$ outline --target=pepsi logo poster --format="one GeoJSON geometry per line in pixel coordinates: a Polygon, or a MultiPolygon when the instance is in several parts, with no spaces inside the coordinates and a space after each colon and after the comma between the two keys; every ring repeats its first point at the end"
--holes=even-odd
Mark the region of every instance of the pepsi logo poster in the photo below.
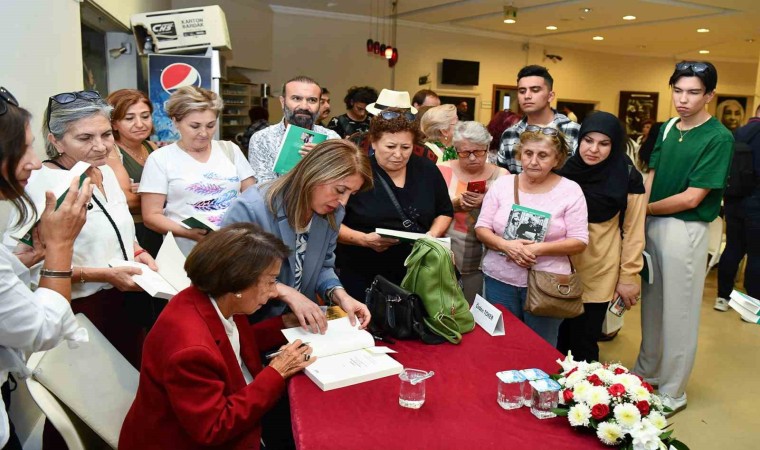
{"type": "Polygon", "coordinates": [[[152,140],[163,141],[178,141],[179,136],[165,110],[165,103],[173,92],[184,86],[196,86],[211,90],[211,57],[176,55],[166,55],[154,54],[148,56],[148,64],[149,80],[148,87],[150,99],[154,106],[153,119],[156,134],[152,136],[152,140]]]}

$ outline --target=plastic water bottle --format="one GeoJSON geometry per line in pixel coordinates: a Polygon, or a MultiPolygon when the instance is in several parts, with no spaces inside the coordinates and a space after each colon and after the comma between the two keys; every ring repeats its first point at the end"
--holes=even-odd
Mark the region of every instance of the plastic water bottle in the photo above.
{"type": "Polygon", "coordinates": [[[143,51],[146,54],[153,53],[154,51],[153,43],[152,38],[151,36],[147,36],[145,39],[143,51]]]}

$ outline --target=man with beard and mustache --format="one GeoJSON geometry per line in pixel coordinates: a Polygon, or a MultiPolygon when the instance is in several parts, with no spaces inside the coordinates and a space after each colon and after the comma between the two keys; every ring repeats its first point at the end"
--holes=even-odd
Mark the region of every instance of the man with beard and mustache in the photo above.
{"type": "MultiPolygon", "coordinates": [[[[278,150],[286,131],[286,127],[291,124],[326,135],[328,139],[341,139],[336,133],[328,129],[315,124],[320,107],[321,88],[315,80],[305,76],[298,76],[287,81],[283,86],[280,102],[283,109],[283,120],[256,133],[250,139],[248,156],[257,184],[270,181],[278,177],[273,171],[278,150]]],[[[305,143],[300,151],[302,156],[309,152],[316,145],[312,143],[305,143]]]]}

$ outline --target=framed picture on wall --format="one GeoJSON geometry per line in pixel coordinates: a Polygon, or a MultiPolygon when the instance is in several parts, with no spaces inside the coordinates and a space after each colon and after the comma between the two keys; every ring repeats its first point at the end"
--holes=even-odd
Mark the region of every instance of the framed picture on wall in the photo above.
{"type": "Polygon", "coordinates": [[[648,120],[656,121],[659,94],[656,92],[644,92],[622,91],[620,93],[619,113],[618,118],[626,124],[626,132],[631,136],[637,136],[642,134],[642,127],[644,122],[648,120]]]}
{"type": "Polygon", "coordinates": [[[737,128],[745,124],[748,118],[752,115],[750,110],[748,115],[748,105],[749,107],[748,97],[744,96],[732,96],[716,94],[716,104],[715,117],[732,132],[737,128]]]}
{"type": "Polygon", "coordinates": [[[581,124],[589,112],[595,110],[599,102],[591,101],[580,101],[564,99],[559,99],[557,103],[557,111],[565,115],[572,120],[581,124]]]}

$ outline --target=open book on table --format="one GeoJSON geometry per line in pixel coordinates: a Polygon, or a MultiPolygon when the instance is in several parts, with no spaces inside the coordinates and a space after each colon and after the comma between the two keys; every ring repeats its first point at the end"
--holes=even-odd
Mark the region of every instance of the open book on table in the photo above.
{"type": "Polygon", "coordinates": [[[433,238],[425,234],[381,228],[376,228],[375,232],[383,237],[398,239],[401,241],[410,242],[414,242],[419,239],[427,238],[436,240],[446,248],[450,250],[451,248],[451,237],[437,238],[433,238]]]}
{"type": "Polygon", "coordinates": [[[191,282],[184,269],[185,257],[177,245],[173,236],[170,231],[166,236],[155,260],[159,271],[154,271],[144,264],[138,262],[115,259],[109,262],[110,267],[120,267],[124,266],[137,267],[142,270],[142,274],[132,276],[133,281],[153,297],[169,300],[180,291],[190,286],[191,282]]]}
{"type": "MultiPolygon", "coordinates": [[[[79,185],[81,186],[86,177],[85,171],[91,166],[88,162],[80,161],[75,164],[70,170],[61,172],[67,172],[58,183],[51,188],[50,182],[42,177],[35,177],[32,182],[26,186],[25,190],[35,207],[39,218],[46,206],[46,191],[52,191],[57,200],[56,208],[62,203],[74,178],[79,177],[79,185]]],[[[32,234],[32,230],[37,222],[33,222],[29,221],[15,229],[11,232],[10,236],[18,241],[33,247],[32,234]]]]}
{"type": "Polygon", "coordinates": [[[281,330],[289,343],[299,339],[303,342],[308,342],[313,350],[312,354],[319,358],[304,370],[305,374],[324,391],[345,387],[389,376],[398,374],[403,370],[403,366],[388,355],[382,352],[385,348],[375,348],[374,337],[365,330],[359,330],[358,326],[351,326],[348,317],[329,321],[327,332],[323,335],[309,332],[299,327],[281,330]]]}

